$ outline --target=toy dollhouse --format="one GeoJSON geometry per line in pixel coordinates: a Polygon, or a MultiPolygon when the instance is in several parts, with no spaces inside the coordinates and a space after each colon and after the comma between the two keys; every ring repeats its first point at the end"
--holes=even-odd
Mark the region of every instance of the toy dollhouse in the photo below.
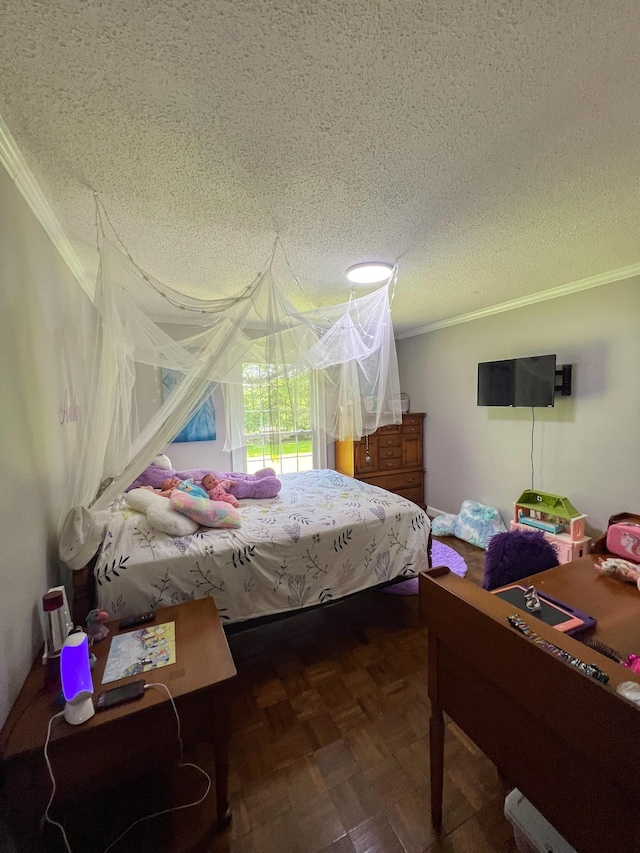
{"type": "Polygon", "coordinates": [[[510,524],[510,529],[522,529],[533,528],[542,530],[546,538],[556,546],[559,562],[566,563],[586,555],[589,551],[591,538],[585,535],[584,522],[586,515],[579,513],[567,498],[553,494],[526,489],[514,504],[514,517],[510,524]]]}

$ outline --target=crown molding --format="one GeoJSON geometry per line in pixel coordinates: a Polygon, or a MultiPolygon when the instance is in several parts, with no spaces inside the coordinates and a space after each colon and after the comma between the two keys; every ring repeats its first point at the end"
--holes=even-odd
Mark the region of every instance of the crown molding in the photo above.
{"type": "Polygon", "coordinates": [[[9,130],[0,115],[0,162],[9,175],[74,276],[90,299],[94,300],[95,284],[88,275],[63,231],[61,226],[9,130]]]}
{"type": "Polygon", "coordinates": [[[396,334],[395,339],[403,339],[419,335],[455,325],[475,320],[560,297],[613,282],[620,281],[640,275],[640,262],[619,269],[604,273],[506,302],[484,309],[433,323],[414,329],[396,334]]]}

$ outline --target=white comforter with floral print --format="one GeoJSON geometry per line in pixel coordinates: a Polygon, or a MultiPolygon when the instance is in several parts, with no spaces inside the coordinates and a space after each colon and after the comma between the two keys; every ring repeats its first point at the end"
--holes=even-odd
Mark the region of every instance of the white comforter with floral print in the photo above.
{"type": "Polygon", "coordinates": [[[429,519],[417,505],[397,495],[340,474],[332,470],[319,470],[282,476],[282,492],[274,499],[241,501],[242,527],[236,530],[200,528],[195,534],[177,539],[151,528],[145,516],[122,505],[112,515],[96,565],[97,605],[116,618],[207,596],[213,597],[222,620],[231,623],[322,604],[400,576],[412,576],[428,566],[429,519]]]}

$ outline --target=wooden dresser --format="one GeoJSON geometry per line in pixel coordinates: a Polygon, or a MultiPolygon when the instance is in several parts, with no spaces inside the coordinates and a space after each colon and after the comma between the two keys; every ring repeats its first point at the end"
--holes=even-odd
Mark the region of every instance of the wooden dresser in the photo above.
{"type": "Polygon", "coordinates": [[[402,415],[402,423],[381,427],[368,437],[368,455],[366,439],[337,441],[335,445],[335,469],[347,475],[398,494],[414,502],[424,509],[423,426],[425,413],[408,413],[402,415]]]}

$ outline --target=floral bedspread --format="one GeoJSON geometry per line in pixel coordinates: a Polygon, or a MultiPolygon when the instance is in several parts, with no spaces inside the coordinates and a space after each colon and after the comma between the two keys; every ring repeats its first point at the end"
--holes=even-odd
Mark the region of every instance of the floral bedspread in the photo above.
{"type": "Polygon", "coordinates": [[[98,606],[117,618],[206,596],[213,597],[222,619],[228,623],[315,606],[400,576],[412,576],[426,567],[430,520],[417,505],[397,495],[326,469],[281,476],[283,486],[277,498],[241,501],[242,527],[234,531],[201,527],[194,535],[176,538],[152,529],[145,516],[122,505],[113,512],[96,565],[98,606]]]}

